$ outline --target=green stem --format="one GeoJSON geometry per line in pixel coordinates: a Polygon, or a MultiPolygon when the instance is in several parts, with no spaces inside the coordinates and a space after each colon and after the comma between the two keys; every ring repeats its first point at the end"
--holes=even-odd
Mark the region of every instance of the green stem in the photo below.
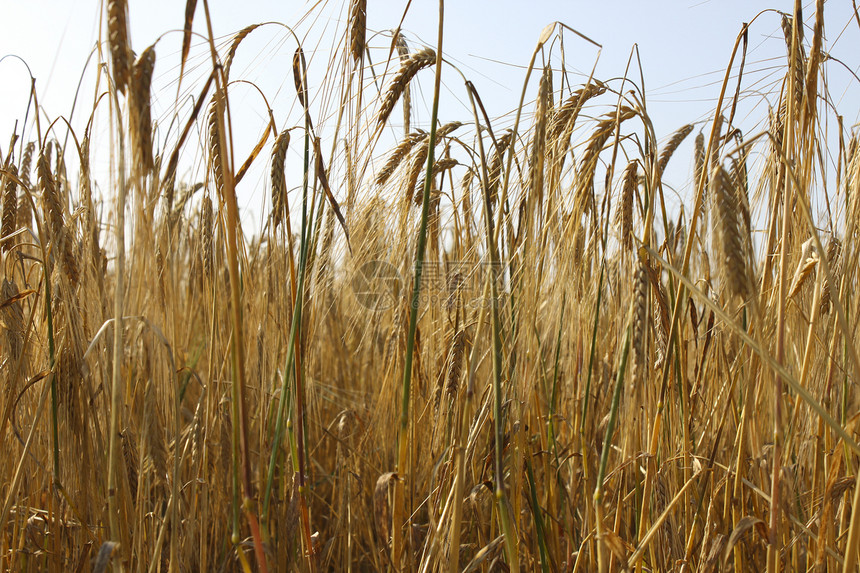
{"type": "Polygon", "coordinates": [[[530,489],[531,503],[538,541],[541,560],[541,568],[543,573],[549,573],[549,564],[548,553],[546,545],[546,534],[541,513],[541,509],[538,502],[537,492],[533,470],[530,456],[526,461],[526,468],[530,489]]]}
{"type": "MultiPolygon", "coordinates": [[[[609,420],[606,429],[598,472],[596,489],[594,495],[594,500],[597,517],[602,515],[602,508],[604,488],[604,483],[612,436],[614,432],[616,423],[624,377],[626,369],[630,345],[631,328],[629,324],[626,330],[621,359],[614,387],[609,420]]],[[[598,517],[597,524],[598,542],[601,547],[598,555],[601,571],[605,571],[606,563],[602,558],[604,553],[603,548],[602,534],[603,528],[602,519],[598,517]]]]}
{"type": "MultiPolygon", "coordinates": [[[[297,350],[297,342],[302,320],[304,287],[307,267],[308,242],[307,192],[309,183],[310,139],[309,130],[305,132],[303,199],[301,237],[299,263],[296,291],[296,298],[293,310],[291,326],[288,340],[287,355],[281,386],[281,395],[267,477],[262,513],[264,523],[268,517],[275,470],[277,466],[288,400],[286,399],[294,371],[293,365],[297,350]]],[[[304,480],[303,473],[304,449],[301,443],[303,433],[301,427],[303,403],[299,388],[296,388],[295,402],[299,423],[299,442],[294,460],[294,466],[302,488],[304,480]]],[[[297,380],[297,386],[301,385],[297,380]]]]}
{"type": "MultiPolygon", "coordinates": [[[[412,365],[421,286],[427,239],[427,229],[433,168],[435,161],[436,131],[440,96],[443,44],[444,0],[439,0],[439,15],[434,92],[426,171],[424,183],[421,218],[417,241],[412,290],[409,327],[406,342],[406,351],[403,376],[398,443],[398,453],[397,470],[403,477],[406,473],[407,451],[412,365]]],[[[395,507],[392,526],[393,534],[393,552],[395,569],[399,567],[402,550],[402,536],[401,531],[403,512],[403,480],[398,480],[395,485],[395,507]]]]}

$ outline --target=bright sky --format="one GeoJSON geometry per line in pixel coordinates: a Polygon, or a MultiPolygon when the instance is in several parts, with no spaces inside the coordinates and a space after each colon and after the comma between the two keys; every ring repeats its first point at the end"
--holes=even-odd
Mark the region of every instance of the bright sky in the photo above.
{"type": "MultiPolygon", "coordinates": [[[[742,25],[764,10],[751,27],[743,87],[753,94],[745,98],[736,117],[767,118],[767,102],[774,103],[784,71],[785,47],[777,9],[791,13],[794,3],[787,0],[608,0],[601,2],[578,0],[447,0],[444,53],[478,88],[491,116],[500,117],[517,107],[527,64],[543,27],[558,20],[603,45],[601,50],[566,31],[563,37],[566,69],[588,75],[597,61],[596,77],[605,80],[622,76],[634,42],[638,46],[647,89],[648,109],[660,139],[684,124],[703,120],[713,108],[734,41],[742,25]]],[[[100,0],[5,0],[0,25],[0,56],[13,53],[26,61],[36,79],[40,101],[48,117],[68,116],[84,65],[99,36],[100,0]]],[[[185,2],[178,0],[129,0],[132,48],[139,52],[165,32],[172,31],[158,45],[153,88],[161,120],[169,121],[176,92],[180,38],[185,2]]],[[[282,30],[271,26],[243,44],[231,75],[260,83],[281,125],[294,104],[290,61],[295,45],[282,30]]],[[[255,0],[211,0],[215,36],[224,38],[249,24],[276,20],[321,34],[343,24],[349,0],[319,1],[314,22],[300,21],[314,3],[255,0]]],[[[831,0],[826,3],[825,50],[858,73],[860,30],[849,0],[831,0]]],[[[0,148],[5,153],[15,120],[24,116],[29,86],[28,76],[20,62],[7,58],[0,63],[0,148]]],[[[832,96],[848,127],[857,123],[860,106],[860,83],[838,63],[830,62],[828,80],[832,96]]],[[[413,0],[402,28],[412,47],[435,44],[438,4],[433,0],[413,0]]],[[[368,0],[368,33],[396,28],[408,0],[368,0]]],[[[440,119],[469,120],[461,77],[448,70],[443,78],[448,94],[440,119]]],[[[265,193],[262,173],[241,189],[240,202],[258,223],[265,193]]],[[[250,149],[264,126],[259,97],[248,91],[243,100],[249,107],[247,142],[236,143],[250,149]]],[[[94,73],[91,64],[83,83],[80,106],[72,122],[76,130],[83,126],[92,107],[94,73]]],[[[310,43],[311,73],[320,73],[335,40],[329,37],[310,43]]],[[[199,77],[209,63],[202,45],[189,59],[190,77],[199,77]]],[[[811,34],[815,2],[803,2],[807,36],[811,34]]],[[[195,32],[206,33],[201,0],[195,22],[195,32]]],[[[670,167],[683,179],[689,171],[689,159],[670,167]]],[[[561,66],[558,39],[551,53],[553,67],[561,66]]],[[[527,95],[526,111],[533,110],[534,86],[527,95]]],[[[690,147],[677,152],[691,158],[690,147]]],[[[430,117],[418,107],[419,120],[430,117]]],[[[639,71],[634,68],[629,76],[639,78],[639,71]]],[[[97,174],[99,157],[95,157],[94,170],[97,174]]],[[[383,46],[378,38],[369,44],[383,46]]],[[[377,62],[386,55],[377,51],[377,62]]]]}

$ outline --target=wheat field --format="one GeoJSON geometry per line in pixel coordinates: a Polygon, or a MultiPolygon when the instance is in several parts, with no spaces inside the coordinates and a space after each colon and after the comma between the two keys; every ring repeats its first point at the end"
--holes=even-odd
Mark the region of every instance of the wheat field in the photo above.
{"type": "Polygon", "coordinates": [[[159,46],[131,45],[127,0],[104,0],[92,63],[97,88],[77,100],[78,121],[43,114],[35,81],[17,128],[0,147],[2,218],[0,234],[0,568],[11,571],[512,571],[575,572],[857,571],[860,541],[858,354],[860,221],[857,111],[828,89],[829,69],[855,67],[828,54],[824,0],[759,14],[739,29],[724,73],[709,89],[715,103],[710,115],[655,129],[635,61],[607,79],[573,73],[562,39],[590,41],[564,23],[548,24],[536,41],[514,111],[491,117],[478,90],[445,50],[444,1],[438,1],[438,35],[428,45],[400,30],[394,13],[388,31],[367,30],[367,0],[345,0],[325,51],[282,23],[256,23],[225,37],[214,36],[207,1],[186,0],[180,53],[158,54],[159,46]],[[247,40],[274,34],[288,94],[275,99],[231,66],[247,40]],[[772,28],[783,32],[771,91],[763,96],[744,76],[750,34],[772,28]],[[245,225],[236,189],[245,181],[263,196],[260,228],[245,225]],[[442,86],[456,93],[467,112],[450,118],[439,104],[442,86]],[[663,182],[670,163],[686,176],[682,187],[663,182]],[[252,126],[237,117],[250,106],[260,121],[252,126]],[[736,110],[756,96],[755,118],[736,110]]]}

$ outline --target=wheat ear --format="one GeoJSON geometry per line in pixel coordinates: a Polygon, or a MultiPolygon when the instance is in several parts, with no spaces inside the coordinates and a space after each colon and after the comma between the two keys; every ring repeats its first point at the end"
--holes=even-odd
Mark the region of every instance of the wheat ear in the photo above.
{"type": "Polygon", "coordinates": [[[352,0],[350,10],[350,52],[355,62],[361,61],[364,54],[365,48],[366,24],[366,10],[367,0],[352,0]]]}
{"type": "Polygon", "coordinates": [[[436,55],[433,49],[427,48],[412,55],[402,63],[388,87],[382,98],[382,103],[378,115],[378,125],[381,126],[387,121],[395,105],[403,93],[406,87],[412,79],[420,70],[429,66],[436,61],[436,55]]]}
{"type": "MultiPolygon", "coordinates": [[[[6,177],[5,185],[3,190],[2,219],[2,224],[0,224],[0,239],[7,237],[13,233],[17,219],[18,204],[17,195],[17,169],[14,165],[10,165],[8,170],[11,175],[6,177]]],[[[2,244],[2,251],[6,252],[14,245],[14,241],[10,239],[6,239],[2,244]]]]}
{"type": "Polygon", "coordinates": [[[276,228],[283,220],[286,196],[285,165],[285,160],[290,138],[289,130],[284,130],[279,134],[274,143],[272,152],[271,167],[272,203],[272,217],[273,227],[276,228]]]}
{"type": "Polygon", "coordinates": [[[128,8],[126,0],[108,0],[107,5],[108,27],[108,40],[113,68],[114,82],[117,90],[123,94],[130,79],[130,67],[131,51],[128,38],[128,8]]]}

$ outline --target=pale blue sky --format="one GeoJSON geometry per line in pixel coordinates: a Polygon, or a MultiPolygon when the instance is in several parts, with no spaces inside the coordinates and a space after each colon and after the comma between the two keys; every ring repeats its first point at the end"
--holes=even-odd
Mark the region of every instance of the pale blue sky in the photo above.
{"type": "MultiPolygon", "coordinates": [[[[525,69],[542,28],[557,19],[602,44],[595,76],[604,80],[621,76],[634,42],[638,44],[645,77],[649,110],[661,139],[683,124],[703,120],[713,108],[731,49],[741,25],[769,7],[791,12],[792,1],[726,0],[616,1],[552,0],[448,0],[446,7],[444,54],[476,84],[492,116],[502,116],[517,107],[525,69]]],[[[101,2],[97,0],[2,0],[4,17],[0,23],[0,55],[15,54],[26,60],[37,80],[41,103],[49,116],[67,115],[86,59],[97,40],[101,2]]],[[[775,102],[783,71],[785,49],[778,14],[772,11],[759,17],[751,28],[744,85],[752,93],[740,105],[737,118],[766,118],[766,101],[775,102]]],[[[295,45],[276,30],[260,33],[237,58],[237,74],[262,85],[279,120],[285,120],[294,99],[289,63],[295,45]]],[[[275,20],[296,25],[312,3],[253,0],[240,1],[212,0],[211,7],[216,36],[226,36],[252,23],[275,20]]],[[[182,28],[184,0],[130,0],[131,40],[138,53],[164,32],[182,28]]],[[[857,70],[860,34],[849,0],[827,1],[825,50],[857,70]]],[[[0,146],[5,154],[14,120],[23,116],[29,82],[21,64],[7,58],[0,65],[0,146]]],[[[154,85],[162,112],[168,115],[175,96],[180,34],[174,31],[158,44],[154,85]]],[[[830,63],[828,78],[831,94],[849,126],[858,122],[860,84],[836,63],[830,63]]],[[[438,4],[431,0],[414,0],[402,28],[412,44],[435,44],[438,4]]],[[[570,33],[564,33],[566,69],[588,74],[598,58],[598,49],[570,33]]],[[[369,0],[368,32],[390,29],[398,24],[407,0],[369,0]]],[[[461,79],[450,71],[444,77],[448,93],[441,119],[469,119],[461,79]]],[[[318,33],[339,26],[349,0],[321,2],[313,28],[318,33]]],[[[251,212],[260,213],[265,194],[260,175],[250,179],[240,198],[251,212]]],[[[73,124],[79,129],[92,107],[94,73],[86,74],[81,106],[73,124]]],[[[259,108],[249,116],[248,142],[259,136],[259,108]]],[[[320,52],[315,65],[327,61],[332,39],[312,43],[320,52]]],[[[808,35],[814,14],[814,1],[805,1],[804,12],[808,35]]],[[[209,63],[201,55],[195,60],[192,53],[190,78],[209,63]]],[[[672,168],[683,179],[690,169],[687,158],[672,168]]],[[[205,32],[201,1],[194,31],[205,32]]],[[[554,67],[561,65],[557,41],[551,56],[554,67]]],[[[249,106],[260,108],[253,94],[247,94],[249,106]]],[[[533,87],[526,96],[528,102],[535,96],[533,87]]],[[[298,27],[308,30],[310,21],[298,27]]]]}

